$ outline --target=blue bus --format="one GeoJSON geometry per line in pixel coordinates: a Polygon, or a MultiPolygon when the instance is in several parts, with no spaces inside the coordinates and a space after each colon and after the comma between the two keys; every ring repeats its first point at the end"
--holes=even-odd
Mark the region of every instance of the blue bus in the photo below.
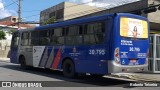
{"type": "Polygon", "coordinates": [[[96,75],[101,76],[112,73],[129,72],[137,72],[146,71],[148,68],[148,62],[149,40],[149,24],[147,18],[140,16],[132,14],[124,13],[117,13],[115,14],[109,14],[79,19],[66,21],[37,27],[30,29],[19,30],[14,33],[12,38],[11,47],[11,59],[10,57],[11,63],[21,64],[19,65],[23,68],[26,68],[26,66],[30,66],[43,68],[47,68],[55,70],[62,70],[65,77],[74,77],[78,73],[90,73],[90,75],[96,75]]]}

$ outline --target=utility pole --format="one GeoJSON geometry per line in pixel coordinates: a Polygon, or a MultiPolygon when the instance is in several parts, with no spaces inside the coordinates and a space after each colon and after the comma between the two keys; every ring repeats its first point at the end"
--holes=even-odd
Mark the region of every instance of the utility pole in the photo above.
{"type": "Polygon", "coordinates": [[[21,7],[22,9],[21,4],[22,0],[19,0],[18,7],[18,29],[20,29],[21,16],[21,7]]]}

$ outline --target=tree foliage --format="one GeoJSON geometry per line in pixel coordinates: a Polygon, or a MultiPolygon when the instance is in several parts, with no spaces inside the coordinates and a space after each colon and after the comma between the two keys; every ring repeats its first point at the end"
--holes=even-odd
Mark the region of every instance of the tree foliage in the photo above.
{"type": "Polygon", "coordinates": [[[10,30],[6,33],[13,35],[13,33],[17,30],[11,29],[13,30],[10,30]]]}
{"type": "Polygon", "coordinates": [[[6,33],[4,31],[0,31],[0,40],[6,39],[5,35],[6,37],[6,33]]]}
{"type": "Polygon", "coordinates": [[[45,25],[55,23],[56,19],[55,16],[53,16],[47,20],[41,24],[45,25]]]}

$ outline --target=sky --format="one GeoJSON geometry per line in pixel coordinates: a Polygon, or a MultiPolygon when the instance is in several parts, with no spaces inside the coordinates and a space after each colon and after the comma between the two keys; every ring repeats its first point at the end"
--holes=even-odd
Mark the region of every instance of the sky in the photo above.
{"type": "MultiPolygon", "coordinates": [[[[110,4],[115,4],[113,3],[118,2],[122,1],[120,2],[128,1],[126,0],[22,0],[22,20],[25,21],[39,21],[39,17],[40,11],[41,11],[48,8],[65,1],[74,2],[72,3],[77,3],[77,4],[89,2],[90,3],[86,3],[89,4],[91,6],[105,6],[105,7],[109,5],[110,4]],[[97,1],[100,2],[106,2],[104,3],[97,3],[97,1]],[[92,2],[93,1],[95,2],[92,2]]],[[[0,0],[0,18],[3,18],[9,16],[18,16],[17,12],[18,10],[18,0],[0,0]]],[[[127,0],[129,1],[135,1],[137,0],[127,0]]]]}

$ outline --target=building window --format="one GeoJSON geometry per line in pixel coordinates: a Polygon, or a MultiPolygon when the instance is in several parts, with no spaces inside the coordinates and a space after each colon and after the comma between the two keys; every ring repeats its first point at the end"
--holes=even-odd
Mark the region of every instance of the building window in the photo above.
{"type": "Polygon", "coordinates": [[[17,19],[16,18],[12,18],[12,22],[17,22],[17,19]]]}
{"type": "Polygon", "coordinates": [[[64,9],[59,9],[61,10],[57,10],[56,13],[56,19],[60,19],[64,17],[64,9]]]}
{"type": "Polygon", "coordinates": [[[55,12],[51,12],[49,15],[49,18],[53,17],[54,15],[55,17],[55,12]]]}

